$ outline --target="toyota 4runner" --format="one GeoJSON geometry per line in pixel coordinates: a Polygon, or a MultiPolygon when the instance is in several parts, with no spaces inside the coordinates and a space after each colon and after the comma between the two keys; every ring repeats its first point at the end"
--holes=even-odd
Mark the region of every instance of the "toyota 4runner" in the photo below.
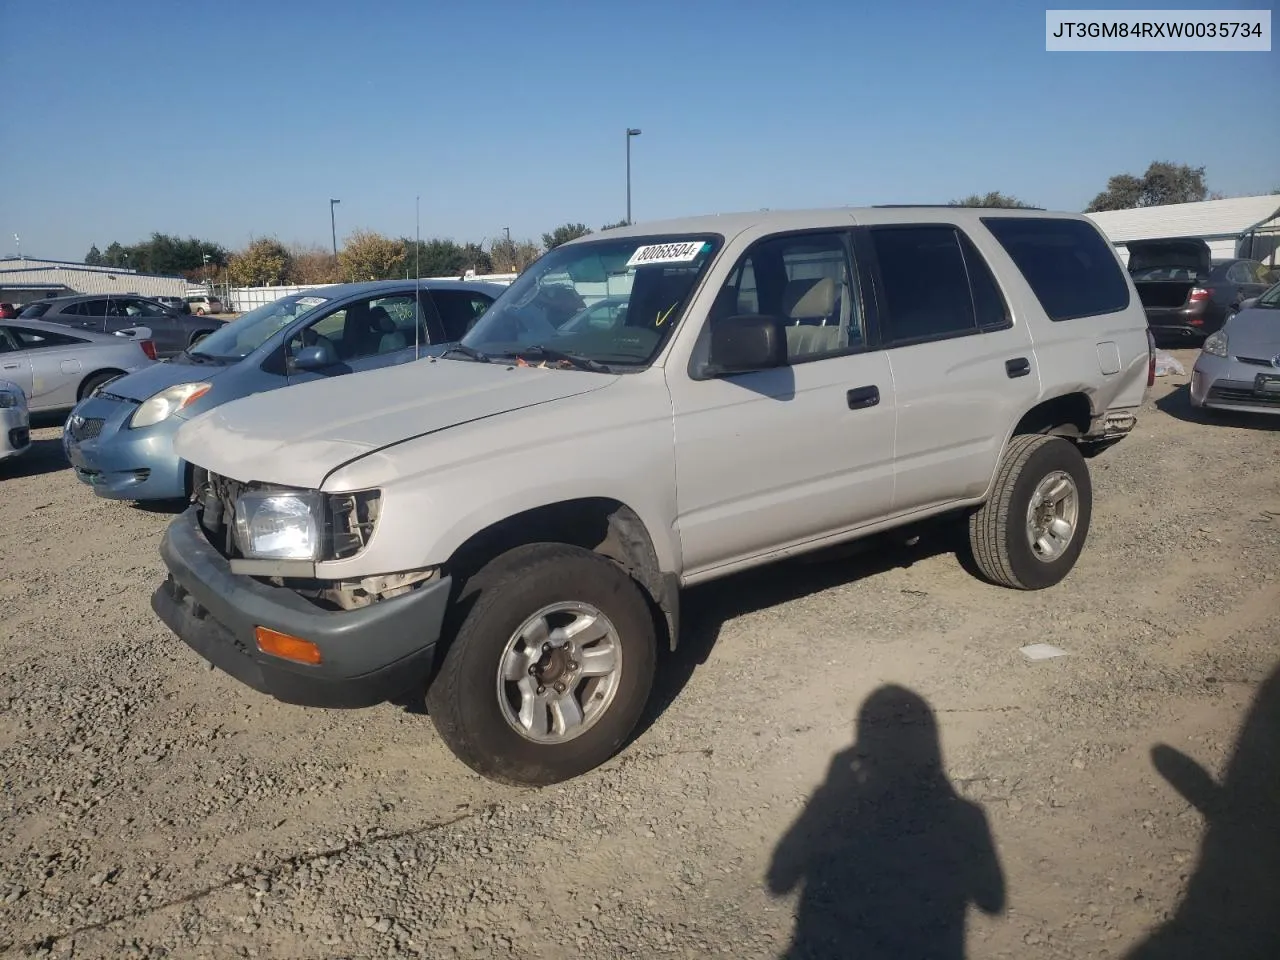
{"type": "Polygon", "coordinates": [[[1126,435],[1151,383],[1153,350],[1142,306],[1112,247],[1084,216],[1026,211],[899,207],[713,216],[620,228],[559,246],[528,268],[445,356],[237,400],[194,419],[177,433],[177,453],[195,466],[193,503],[168,529],[161,550],[170,575],[152,599],[159,617],[202,656],[250,686],[288,702],[321,706],[366,706],[416,689],[447,746],[478,773],[507,782],[547,785],[604,763],[632,734],[652,689],[659,645],[678,643],[680,588],[941,514],[964,516],[976,566],[990,582],[1019,590],[1052,587],[1071,571],[1085,543],[1093,504],[1087,459],[1126,435]]]}

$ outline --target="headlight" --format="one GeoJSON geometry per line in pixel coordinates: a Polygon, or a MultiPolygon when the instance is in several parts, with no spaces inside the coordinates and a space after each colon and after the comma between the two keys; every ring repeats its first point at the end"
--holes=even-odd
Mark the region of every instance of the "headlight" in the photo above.
{"type": "Polygon", "coordinates": [[[26,408],[26,403],[25,394],[20,391],[15,391],[14,390],[0,390],[0,409],[15,408],[26,408]]]}
{"type": "Polygon", "coordinates": [[[322,524],[322,495],[315,492],[286,492],[256,491],[242,494],[235,503],[235,535],[238,546],[247,559],[316,560],[320,556],[322,524]]]}
{"type": "Polygon", "coordinates": [[[1202,348],[1203,352],[1210,355],[1224,358],[1228,356],[1228,338],[1224,327],[1210,336],[1204,341],[1202,348]]]}
{"type": "Polygon", "coordinates": [[[133,414],[128,425],[132,428],[151,426],[165,420],[209,391],[211,384],[204,382],[177,384],[159,392],[143,402],[133,414]]]}

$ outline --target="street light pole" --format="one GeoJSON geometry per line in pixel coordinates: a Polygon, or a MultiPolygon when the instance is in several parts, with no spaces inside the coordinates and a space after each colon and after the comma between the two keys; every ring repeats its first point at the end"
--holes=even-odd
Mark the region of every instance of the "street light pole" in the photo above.
{"type": "Polygon", "coordinates": [[[333,255],[337,258],[336,231],[336,223],[334,213],[334,206],[342,201],[336,199],[330,198],[329,202],[330,206],[331,220],[331,229],[333,249],[333,255]]]}
{"type": "Polygon", "coordinates": [[[641,130],[637,128],[627,128],[626,133],[626,222],[629,226],[632,221],[631,210],[631,138],[641,135],[641,130]]]}

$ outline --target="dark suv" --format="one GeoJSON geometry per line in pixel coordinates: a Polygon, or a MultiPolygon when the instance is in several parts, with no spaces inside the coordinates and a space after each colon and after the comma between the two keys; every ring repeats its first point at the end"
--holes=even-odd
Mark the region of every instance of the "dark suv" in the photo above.
{"type": "Polygon", "coordinates": [[[222,326],[223,322],[208,317],[189,315],[151,299],[135,295],[103,295],[99,294],[51,298],[31,303],[21,313],[21,318],[36,319],[81,329],[112,333],[139,327],[147,327],[159,357],[174,356],[222,326]]]}

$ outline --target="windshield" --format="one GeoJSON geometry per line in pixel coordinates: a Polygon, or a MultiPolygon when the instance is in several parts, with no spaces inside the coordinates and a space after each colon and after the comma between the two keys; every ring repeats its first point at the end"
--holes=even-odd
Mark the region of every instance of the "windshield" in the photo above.
{"type": "Polygon", "coordinates": [[[1254,306],[1269,309],[1280,309],[1280,283],[1277,283],[1261,294],[1255,302],[1254,306]]]}
{"type": "Polygon", "coordinates": [[[297,319],[329,301],[323,297],[307,295],[293,295],[266,304],[230,322],[205,338],[188,352],[193,355],[227,359],[242,359],[263,345],[276,333],[297,319]]]}
{"type": "MultiPolygon", "coordinates": [[[[490,357],[527,357],[536,363],[556,360],[549,353],[570,354],[576,359],[610,366],[639,367],[652,361],[681,316],[695,287],[723,240],[715,234],[620,238],[571,244],[553,249],[520,275],[479,320],[462,342],[466,347],[490,357]]],[[[450,355],[460,358],[466,353],[456,352],[450,355]]]]}

